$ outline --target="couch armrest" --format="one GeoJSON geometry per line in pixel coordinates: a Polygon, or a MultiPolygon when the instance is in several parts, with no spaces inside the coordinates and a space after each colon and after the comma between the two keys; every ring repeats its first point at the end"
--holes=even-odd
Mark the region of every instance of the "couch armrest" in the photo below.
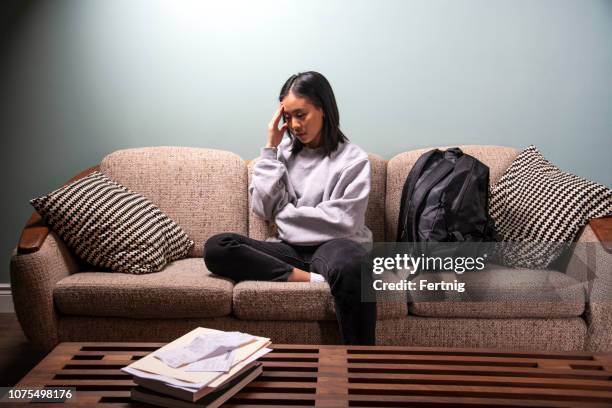
{"type": "Polygon", "coordinates": [[[609,252],[592,227],[592,220],[583,230],[573,246],[573,250],[565,272],[579,281],[585,288],[587,299],[584,317],[587,324],[587,336],[585,344],[586,351],[599,352],[612,352],[612,253],[609,252]]]}
{"type": "MultiPolygon", "coordinates": [[[[24,254],[34,253],[40,249],[46,238],[49,233],[49,229],[48,227],[40,215],[36,212],[34,212],[26,224],[21,234],[17,248],[17,253],[24,254]]],[[[74,181],[84,177],[95,171],[99,170],[99,166],[93,166],[83,171],[69,180],[63,185],[66,185],[74,181]]]]}
{"type": "Polygon", "coordinates": [[[57,282],[67,276],[79,271],[79,265],[76,259],[58,236],[50,232],[37,251],[29,254],[20,254],[14,251],[10,263],[11,286],[14,305],[17,317],[24,332],[30,341],[38,348],[49,351],[59,342],[58,329],[58,319],[53,300],[53,290],[57,282]]]}
{"type": "Polygon", "coordinates": [[[597,238],[601,243],[604,248],[608,253],[612,253],[612,217],[603,217],[605,218],[592,219],[589,221],[589,225],[592,230],[597,238]]]}

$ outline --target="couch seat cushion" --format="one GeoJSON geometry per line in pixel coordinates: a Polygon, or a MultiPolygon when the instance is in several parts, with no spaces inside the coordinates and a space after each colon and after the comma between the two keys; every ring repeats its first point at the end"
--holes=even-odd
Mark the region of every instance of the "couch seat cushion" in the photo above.
{"type": "Polygon", "coordinates": [[[231,311],[233,283],[229,280],[213,275],[207,270],[202,258],[189,258],[169,263],[162,271],[144,275],[134,275],[119,273],[94,271],[75,273],[59,281],[54,289],[54,302],[61,312],[69,315],[114,316],[136,318],[173,318],[196,317],[215,317],[229,315],[231,311]]]}
{"type": "Polygon", "coordinates": [[[470,272],[458,275],[453,272],[429,273],[422,273],[414,279],[418,287],[420,279],[425,279],[430,282],[449,281],[465,282],[465,292],[449,291],[420,291],[411,293],[412,301],[409,310],[412,315],[434,317],[516,318],[563,318],[580,316],[584,312],[585,300],[585,291],[582,283],[563,273],[550,270],[513,269],[495,265],[489,265],[486,270],[470,272]]]}
{"type": "MultiPolygon", "coordinates": [[[[246,320],[304,320],[308,321],[325,320],[336,320],[335,307],[328,283],[281,282],[245,281],[235,284],[233,294],[233,310],[236,317],[246,320]]],[[[406,301],[378,301],[377,310],[378,319],[387,319],[407,316],[407,306],[406,301]]]]}

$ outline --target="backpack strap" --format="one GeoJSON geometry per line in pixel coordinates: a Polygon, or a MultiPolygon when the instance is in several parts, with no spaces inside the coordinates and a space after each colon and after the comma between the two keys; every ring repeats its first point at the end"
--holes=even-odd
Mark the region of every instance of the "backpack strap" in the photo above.
{"type": "Polygon", "coordinates": [[[412,168],[404,183],[400,203],[400,210],[398,220],[398,224],[396,241],[400,242],[407,231],[408,224],[406,215],[408,203],[413,192],[416,184],[424,169],[431,157],[435,154],[441,154],[442,152],[436,148],[421,155],[412,168]]]}
{"type": "Polygon", "coordinates": [[[444,178],[453,171],[455,165],[446,159],[441,159],[432,168],[430,173],[425,180],[423,180],[415,190],[411,198],[411,204],[408,210],[407,218],[408,220],[408,226],[411,230],[412,237],[416,237],[417,221],[419,210],[423,202],[427,197],[432,187],[440,182],[444,178]]]}

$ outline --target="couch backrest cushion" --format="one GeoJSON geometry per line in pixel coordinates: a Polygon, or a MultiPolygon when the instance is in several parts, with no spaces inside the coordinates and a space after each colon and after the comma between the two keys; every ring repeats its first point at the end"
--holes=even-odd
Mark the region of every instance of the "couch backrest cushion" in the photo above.
{"type": "MultiPolygon", "coordinates": [[[[384,209],[386,174],[386,161],[378,155],[370,154],[368,155],[371,167],[371,188],[366,215],[366,224],[373,234],[373,241],[384,241],[384,209]]],[[[260,217],[249,210],[249,237],[256,239],[263,240],[268,237],[274,235],[274,226],[267,223],[260,217]]],[[[249,184],[250,185],[253,167],[257,159],[250,161],[248,166],[249,184]]],[[[249,209],[250,207],[250,196],[249,198],[249,209]]]]}
{"type": "Polygon", "coordinates": [[[373,154],[368,154],[371,167],[371,187],[366,215],[366,224],[373,234],[373,242],[385,242],[385,237],[384,214],[385,209],[384,205],[385,201],[387,162],[380,156],[373,154]]]}
{"type": "MultiPolygon", "coordinates": [[[[397,225],[399,214],[401,194],[405,179],[415,163],[422,154],[434,148],[433,147],[405,152],[397,155],[389,160],[387,164],[386,198],[385,203],[385,233],[388,241],[394,241],[397,234],[397,225]]],[[[481,145],[459,145],[464,153],[471,155],[482,162],[490,168],[490,185],[495,184],[520,151],[510,147],[481,145]]],[[[449,147],[440,147],[440,149],[445,149],[449,147]]]]}
{"type": "Polygon", "coordinates": [[[265,220],[254,213],[251,209],[251,197],[248,193],[248,186],[251,185],[253,168],[258,159],[248,161],[248,184],[246,187],[246,191],[248,198],[248,237],[259,240],[265,240],[266,238],[274,235],[274,226],[270,223],[266,222],[265,220]]]}
{"type": "Polygon", "coordinates": [[[212,235],[223,232],[247,233],[247,199],[246,194],[247,174],[246,163],[234,153],[212,149],[181,147],[148,147],[120,150],[107,155],[101,162],[100,170],[114,180],[132,190],[145,196],[182,227],[195,244],[188,256],[202,256],[204,242],[212,235]]]}

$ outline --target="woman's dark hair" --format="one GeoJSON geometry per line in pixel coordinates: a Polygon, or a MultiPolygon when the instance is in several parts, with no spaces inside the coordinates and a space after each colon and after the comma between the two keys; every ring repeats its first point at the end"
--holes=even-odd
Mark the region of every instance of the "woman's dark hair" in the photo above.
{"type": "MultiPolygon", "coordinates": [[[[305,98],[311,103],[317,107],[322,109],[324,113],[321,135],[321,145],[325,156],[329,156],[337,149],[339,144],[348,141],[348,139],[339,128],[339,114],[334,94],[330,84],[322,74],[314,71],[309,71],[290,76],[281,89],[278,101],[282,101],[290,92],[299,97],[305,98]]],[[[287,130],[293,143],[291,149],[292,155],[298,154],[304,146],[292,133],[290,129],[287,130]]]]}

